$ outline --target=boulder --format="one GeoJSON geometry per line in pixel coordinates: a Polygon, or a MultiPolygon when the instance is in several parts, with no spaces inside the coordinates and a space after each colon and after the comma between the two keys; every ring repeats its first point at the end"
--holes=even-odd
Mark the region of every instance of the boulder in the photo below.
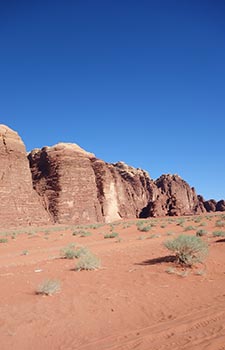
{"type": "Polygon", "coordinates": [[[204,201],[204,206],[207,212],[214,212],[216,211],[216,207],[217,203],[214,199],[209,199],[211,200],[204,201]]]}
{"type": "Polygon", "coordinates": [[[225,211],[225,200],[221,200],[217,202],[216,207],[216,211],[225,211]]]}

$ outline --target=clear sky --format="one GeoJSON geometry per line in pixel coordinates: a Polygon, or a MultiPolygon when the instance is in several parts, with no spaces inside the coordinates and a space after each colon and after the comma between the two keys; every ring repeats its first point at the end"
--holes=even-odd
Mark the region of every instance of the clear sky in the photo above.
{"type": "Polygon", "coordinates": [[[154,180],[164,173],[177,173],[207,199],[212,198],[218,199],[225,198],[225,0],[219,0],[51,0],[26,1],[20,0],[0,0],[0,123],[8,125],[20,134],[28,150],[62,142],[74,142],[107,162],[123,161],[133,166],[146,169],[154,180]]]}

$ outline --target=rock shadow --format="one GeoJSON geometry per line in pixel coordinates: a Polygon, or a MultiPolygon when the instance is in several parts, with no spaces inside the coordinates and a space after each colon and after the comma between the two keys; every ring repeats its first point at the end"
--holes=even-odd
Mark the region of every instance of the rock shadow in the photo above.
{"type": "Polygon", "coordinates": [[[225,238],[221,239],[219,239],[214,242],[218,243],[225,243],[225,238]]]}
{"type": "Polygon", "coordinates": [[[172,255],[169,255],[165,256],[157,258],[149,259],[144,261],[140,263],[136,263],[136,265],[145,265],[143,266],[148,265],[154,265],[163,263],[167,263],[176,262],[177,260],[176,256],[172,255]]]}

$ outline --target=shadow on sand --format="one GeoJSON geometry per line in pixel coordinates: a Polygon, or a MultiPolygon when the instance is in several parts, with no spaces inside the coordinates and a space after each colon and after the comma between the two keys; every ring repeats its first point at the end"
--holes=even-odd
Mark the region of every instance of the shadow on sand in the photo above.
{"type": "Polygon", "coordinates": [[[140,263],[136,263],[135,265],[154,265],[164,263],[169,263],[174,262],[176,261],[176,257],[172,255],[169,255],[165,256],[157,258],[146,260],[140,263]]]}

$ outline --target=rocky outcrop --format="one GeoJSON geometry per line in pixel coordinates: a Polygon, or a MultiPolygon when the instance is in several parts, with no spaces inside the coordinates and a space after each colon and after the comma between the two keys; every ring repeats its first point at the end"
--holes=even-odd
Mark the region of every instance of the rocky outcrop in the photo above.
{"type": "Polygon", "coordinates": [[[221,200],[217,202],[216,207],[216,211],[225,211],[225,200],[221,200]]]}
{"type": "Polygon", "coordinates": [[[207,212],[215,212],[216,210],[217,202],[213,199],[209,199],[211,200],[204,201],[204,203],[203,203],[205,208],[207,212]]]}
{"type": "Polygon", "coordinates": [[[107,222],[123,218],[138,217],[141,210],[153,197],[151,187],[153,182],[145,171],[129,167],[121,162],[114,164],[110,164],[98,159],[92,154],[81,149],[78,145],[61,143],[52,147],[45,147],[40,150],[33,150],[28,157],[33,179],[34,187],[43,200],[43,204],[45,208],[53,218],[54,222],[67,223],[107,222]]]}
{"type": "Polygon", "coordinates": [[[146,171],[129,166],[122,162],[110,164],[96,158],[94,154],[87,152],[75,144],[61,143],[51,147],[44,147],[40,149],[35,149],[29,153],[27,159],[25,147],[17,133],[2,124],[0,130],[0,158],[1,162],[0,177],[0,221],[2,227],[6,226],[31,225],[46,224],[52,222],[74,224],[101,222],[108,222],[124,218],[190,215],[203,213],[207,211],[225,211],[225,200],[217,202],[213,200],[205,201],[202,196],[197,196],[195,190],[177,175],[163,175],[154,182],[146,171]]]}
{"type": "Polygon", "coordinates": [[[0,160],[1,164],[0,171],[0,227],[6,227],[45,224],[50,222],[50,218],[42,206],[37,194],[33,189],[31,175],[24,145],[21,139],[16,132],[4,125],[0,125],[0,160]]]}
{"type": "Polygon", "coordinates": [[[52,147],[45,147],[40,150],[33,150],[28,156],[29,161],[32,174],[34,187],[38,194],[42,197],[44,206],[55,222],[60,223],[83,223],[103,221],[103,217],[100,204],[97,195],[95,176],[92,166],[92,161],[95,157],[94,155],[85,151],[75,144],[70,144],[60,143],[52,147]]]}
{"type": "Polygon", "coordinates": [[[131,167],[122,162],[111,164],[105,163],[104,161],[97,159],[92,159],[92,165],[96,178],[96,187],[103,217],[106,222],[123,218],[130,218],[139,217],[141,210],[148,203],[150,199],[153,199],[154,193],[153,189],[154,185],[147,172],[143,170],[131,167]]]}
{"type": "Polygon", "coordinates": [[[155,192],[156,199],[149,202],[147,206],[142,210],[141,217],[148,217],[167,216],[165,215],[171,216],[190,215],[204,213],[205,211],[204,205],[200,202],[194,188],[191,188],[180,176],[167,174],[168,175],[163,175],[158,179],[154,183],[157,189],[154,190],[155,192]]]}

